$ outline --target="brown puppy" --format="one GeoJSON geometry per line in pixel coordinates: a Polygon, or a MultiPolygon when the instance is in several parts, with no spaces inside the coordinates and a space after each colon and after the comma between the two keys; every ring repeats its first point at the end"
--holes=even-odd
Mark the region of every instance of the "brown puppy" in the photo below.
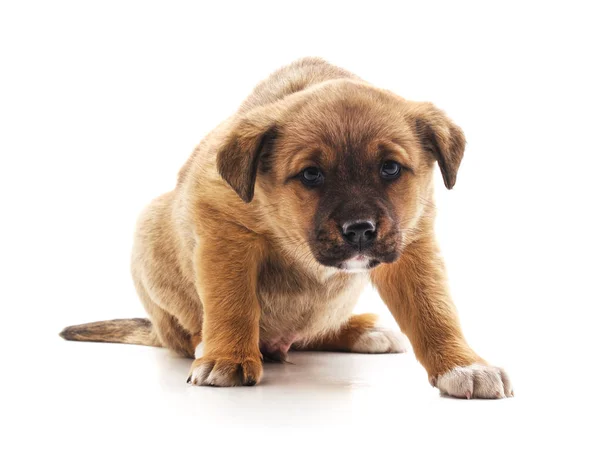
{"type": "Polygon", "coordinates": [[[432,104],[410,102],[390,92],[372,86],[348,72],[317,58],[305,58],[281,69],[259,84],[234,116],[222,123],[200,143],[180,172],[176,189],[154,200],[141,215],[131,261],[134,283],[151,320],[118,320],[68,327],[60,334],[67,339],[132,343],[167,347],[187,357],[201,352],[193,363],[189,380],[192,384],[221,386],[254,385],[261,379],[263,357],[283,360],[290,348],[374,353],[403,351],[400,338],[392,332],[378,328],[374,315],[350,315],[362,289],[371,280],[409,340],[434,385],[445,393],[459,397],[501,398],[513,393],[504,370],[487,365],[465,342],[446,286],[444,266],[434,239],[433,168],[437,160],[447,188],[453,188],[466,143],[462,131],[432,104]]]}

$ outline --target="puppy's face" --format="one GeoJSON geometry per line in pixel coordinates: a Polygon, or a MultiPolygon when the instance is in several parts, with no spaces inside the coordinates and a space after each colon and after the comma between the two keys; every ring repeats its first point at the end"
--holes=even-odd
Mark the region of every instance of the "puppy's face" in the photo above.
{"type": "Polygon", "coordinates": [[[251,201],[256,183],[258,200],[276,234],[290,250],[305,258],[304,249],[321,265],[352,271],[362,271],[397,259],[403,247],[417,231],[416,227],[431,197],[432,166],[438,160],[447,186],[452,187],[464,148],[463,133],[432,105],[409,102],[388,92],[362,84],[346,81],[329,83],[314,90],[297,94],[289,103],[265,110],[257,117],[250,117],[238,126],[231,141],[219,155],[219,168],[222,175],[246,202],[251,201]],[[249,168],[248,175],[241,174],[233,165],[249,168]],[[245,161],[238,158],[243,154],[249,155],[245,161]]]}

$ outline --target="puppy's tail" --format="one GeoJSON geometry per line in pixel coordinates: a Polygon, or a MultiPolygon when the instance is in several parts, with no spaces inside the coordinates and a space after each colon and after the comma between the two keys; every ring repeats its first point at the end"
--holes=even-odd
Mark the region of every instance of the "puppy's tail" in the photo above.
{"type": "Polygon", "coordinates": [[[158,338],[154,332],[152,324],[149,319],[137,318],[131,319],[119,319],[95,322],[71,326],[66,327],[59,335],[66,340],[96,342],[101,342],[120,343],[160,347],[162,346],[158,338]]]}

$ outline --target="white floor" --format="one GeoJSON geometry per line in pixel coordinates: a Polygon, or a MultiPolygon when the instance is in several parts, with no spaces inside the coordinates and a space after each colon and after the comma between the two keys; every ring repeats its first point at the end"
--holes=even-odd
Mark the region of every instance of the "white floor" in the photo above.
{"type": "MultiPolygon", "coordinates": [[[[205,447],[208,441],[221,447],[323,446],[328,443],[356,446],[368,443],[407,447],[425,447],[442,444],[446,447],[504,447],[509,444],[540,446],[544,443],[567,444],[571,447],[593,447],[598,438],[590,432],[597,424],[597,412],[581,413],[587,401],[559,385],[552,386],[552,370],[545,369],[538,373],[512,372],[516,387],[516,398],[498,401],[459,400],[441,397],[427,382],[425,373],[412,354],[372,355],[292,352],[289,364],[266,364],[264,382],[256,387],[218,388],[189,386],[185,382],[190,361],[176,357],[164,349],[120,345],[68,342],[48,336],[48,340],[40,343],[36,353],[29,354],[27,364],[14,365],[10,383],[4,383],[2,411],[11,423],[1,437],[11,444],[2,447],[31,447],[34,443],[54,447],[157,447],[183,444],[205,447]]],[[[589,373],[580,382],[592,382],[595,373],[589,373]]]]}
{"type": "MultiPolygon", "coordinates": [[[[266,364],[263,382],[256,387],[218,388],[189,386],[186,381],[191,360],[176,357],[165,349],[136,346],[63,341],[57,334],[65,325],[110,318],[144,316],[125,272],[119,282],[98,283],[96,290],[78,290],[76,285],[65,284],[64,295],[59,295],[60,274],[55,278],[56,285],[19,278],[10,280],[19,288],[0,294],[1,298],[16,298],[10,313],[1,315],[3,365],[0,371],[0,447],[120,448],[189,447],[316,447],[338,446],[465,447],[599,447],[596,379],[598,371],[593,314],[580,314],[572,299],[570,309],[538,306],[552,296],[536,295],[534,301],[525,294],[489,296],[482,302],[462,300],[478,297],[467,292],[456,297],[466,338],[487,361],[506,368],[515,386],[515,398],[496,401],[460,400],[442,397],[428,384],[427,375],[412,353],[376,355],[292,352],[288,364],[266,364]],[[496,311],[491,320],[487,314],[496,311]]],[[[376,311],[390,327],[395,323],[374,291],[368,288],[357,307],[357,312],[376,311]]],[[[458,290],[478,284],[474,281],[455,284],[458,290]]],[[[595,298],[580,296],[581,304],[593,302],[595,298]]],[[[86,270],[82,266],[80,282],[85,282],[86,270]]]]}

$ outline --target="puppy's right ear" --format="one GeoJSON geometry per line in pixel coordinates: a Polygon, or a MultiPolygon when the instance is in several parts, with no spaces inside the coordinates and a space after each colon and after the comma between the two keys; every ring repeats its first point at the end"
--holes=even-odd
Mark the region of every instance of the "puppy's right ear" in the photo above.
{"type": "Polygon", "coordinates": [[[219,150],[217,156],[217,168],[221,176],[233,189],[244,202],[249,203],[253,198],[256,179],[261,158],[273,144],[277,131],[277,123],[266,116],[258,118],[246,117],[239,119],[226,138],[224,144],[219,150]]]}

